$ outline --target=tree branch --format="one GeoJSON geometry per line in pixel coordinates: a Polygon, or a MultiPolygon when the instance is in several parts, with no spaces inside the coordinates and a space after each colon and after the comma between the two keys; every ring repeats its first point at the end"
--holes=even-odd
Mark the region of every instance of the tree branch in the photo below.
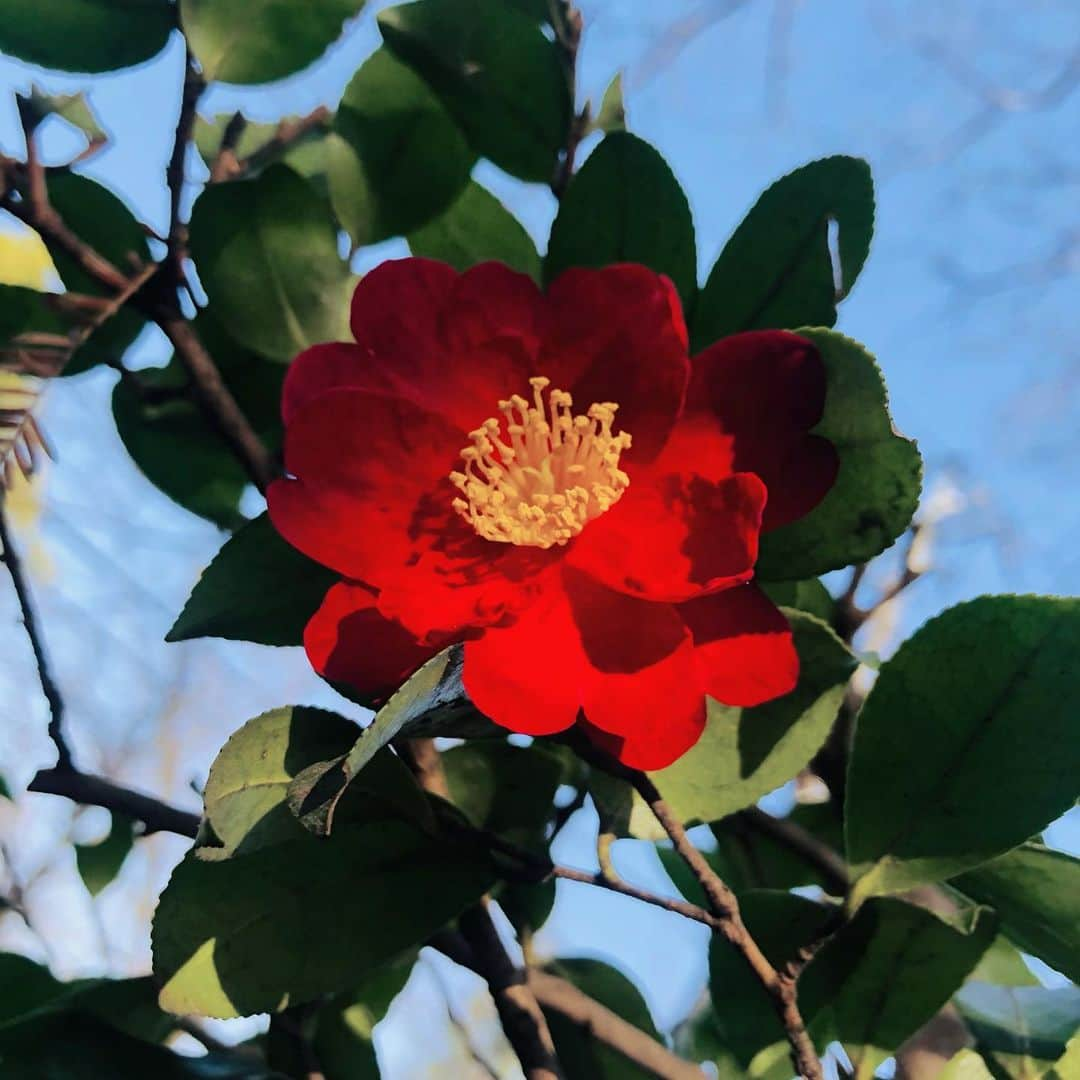
{"type": "MultiPolygon", "coordinates": [[[[486,906],[486,900],[482,900],[459,917],[459,928],[473,955],[476,970],[486,981],[497,1009],[502,1027],[520,1062],[527,1080],[564,1080],[545,1017],[527,984],[525,972],[516,968],[502,943],[486,906]]],[[[445,799],[449,797],[449,789],[439,753],[432,739],[414,738],[399,743],[398,747],[421,787],[430,793],[445,799]]]]}
{"type": "Polygon", "coordinates": [[[777,841],[804,859],[817,869],[835,894],[846,895],[850,882],[847,864],[839,854],[808,831],[794,822],[774,817],[755,806],[739,812],[734,818],[750,829],[777,841]]]}
{"type": "Polygon", "coordinates": [[[171,154],[166,170],[166,182],[170,195],[170,212],[167,242],[169,267],[178,282],[182,279],[183,229],[180,218],[183,187],[185,179],[185,163],[196,117],[196,107],[206,85],[194,62],[189,48],[185,55],[185,73],[179,114],[171,154]]]}
{"type": "Polygon", "coordinates": [[[573,174],[577,147],[587,131],[589,122],[588,107],[584,108],[579,114],[576,109],[577,79],[577,60],[583,28],[583,20],[580,12],[567,0],[550,0],[552,23],[555,34],[555,40],[567,83],[570,115],[565,144],[550,185],[553,193],[558,199],[562,198],[573,174]]]}
{"type": "Polygon", "coordinates": [[[71,755],[63,728],[64,702],[52,673],[44,643],[34,610],[29,588],[23,573],[21,562],[13,544],[7,522],[2,494],[0,494],[0,558],[6,566],[11,578],[22,618],[33,654],[41,688],[49,709],[48,735],[57,749],[58,767],[71,768],[71,755]]]}

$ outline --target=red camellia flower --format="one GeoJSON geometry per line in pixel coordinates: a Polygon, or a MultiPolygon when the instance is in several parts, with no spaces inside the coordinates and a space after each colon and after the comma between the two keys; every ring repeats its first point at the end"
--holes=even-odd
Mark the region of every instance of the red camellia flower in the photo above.
{"type": "Polygon", "coordinates": [[[760,533],[792,521],[816,506],[835,480],[838,459],[831,443],[807,433],[821,417],[825,390],[823,363],[810,342],[786,331],[749,332],[719,341],[691,360],[679,299],[669,280],[637,264],[566,271],[543,295],[531,279],[492,262],[459,274],[445,264],[416,258],[385,263],[362,279],[352,300],[351,329],[357,343],[317,345],[298,356],[288,372],[283,395],[286,476],[268,489],[269,512],[278,531],[296,548],[342,575],[306,628],[305,645],[315,669],[378,700],[449,642],[464,642],[464,686],[478,709],[508,730],[542,737],[581,723],[592,738],[632,767],[657,770],[692,747],[704,728],[706,694],[733,706],[753,706],[789,692],[797,681],[798,661],[786,619],[752,582],[760,533]]]}

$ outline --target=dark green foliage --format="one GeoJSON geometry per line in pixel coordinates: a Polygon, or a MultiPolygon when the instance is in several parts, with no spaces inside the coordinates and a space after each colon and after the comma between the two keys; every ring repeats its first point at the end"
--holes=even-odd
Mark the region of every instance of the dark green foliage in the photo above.
{"type": "Polygon", "coordinates": [[[776,182],[761,197],[722,250],[702,290],[692,324],[692,346],[698,350],[723,337],[746,330],[808,326],[832,327],[836,320],[836,305],[850,290],[867,256],[874,224],[874,190],[868,164],[860,159],[837,155],[808,164],[776,182]],[[829,221],[838,223],[839,282],[835,278],[828,240],[829,221]]]}
{"type": "Polygon", "coordinates": [[[695,236],[689,204],[671,169],[657,151],[641,139],[624,131],[610,134],[596,148],[573,179],[561,203],[552,231],[545,263],[545,277],[549,282],[570,266],[598,267],[621,262],[641,263],[672,279],[687,309],[693,304],[696,288],[695,236]]]}

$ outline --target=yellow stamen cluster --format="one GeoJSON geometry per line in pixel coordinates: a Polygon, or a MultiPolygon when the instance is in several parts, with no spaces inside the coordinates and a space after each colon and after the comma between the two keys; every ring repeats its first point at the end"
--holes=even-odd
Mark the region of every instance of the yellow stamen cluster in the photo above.
{"type": "Polygon", "coordinates": [[[573,415],[571,394],[552,388],[546,405],[543,396],[551,380],[540,376],[528,380],[533,389],[533,405],[518,394],[497,404],[503,420],[493,417],[468,434],[473,443],[462,450],[464,469],[449,475],[464,497],[454,498],[453,507],[486,540],[545,548],[566,543],[619,500],[629,484],[629,476],[619,469],[620,454],[632,444],[629,432],[611,432],[618,405],[610,402],[592,404],[585,415],[573,415]]]}

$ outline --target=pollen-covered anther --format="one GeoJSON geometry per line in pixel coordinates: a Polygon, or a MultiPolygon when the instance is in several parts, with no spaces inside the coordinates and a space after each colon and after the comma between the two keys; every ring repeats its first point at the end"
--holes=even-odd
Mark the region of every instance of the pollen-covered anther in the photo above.
{"type": "Polygon", "coordinates": [[[629,485],[629,476],[618,467],[621,453],[632,445],[630,433],[611,431],[618,405],[610,402],[592,404],[585,415],[572,415],[572,396],[559,388],[546,392],[551,381],[542,375],[529,379],[533,392],[533,404],[518,394],[497,403],[503,420],[493,417],[468,434],[472,444],[462,450],[463,469],[450,473],[450,479],[463,495],[453,500],[453,507],[486,540],[545,548],[565,544],[583,530],[586,524],[615,505],[629,485]]]}

